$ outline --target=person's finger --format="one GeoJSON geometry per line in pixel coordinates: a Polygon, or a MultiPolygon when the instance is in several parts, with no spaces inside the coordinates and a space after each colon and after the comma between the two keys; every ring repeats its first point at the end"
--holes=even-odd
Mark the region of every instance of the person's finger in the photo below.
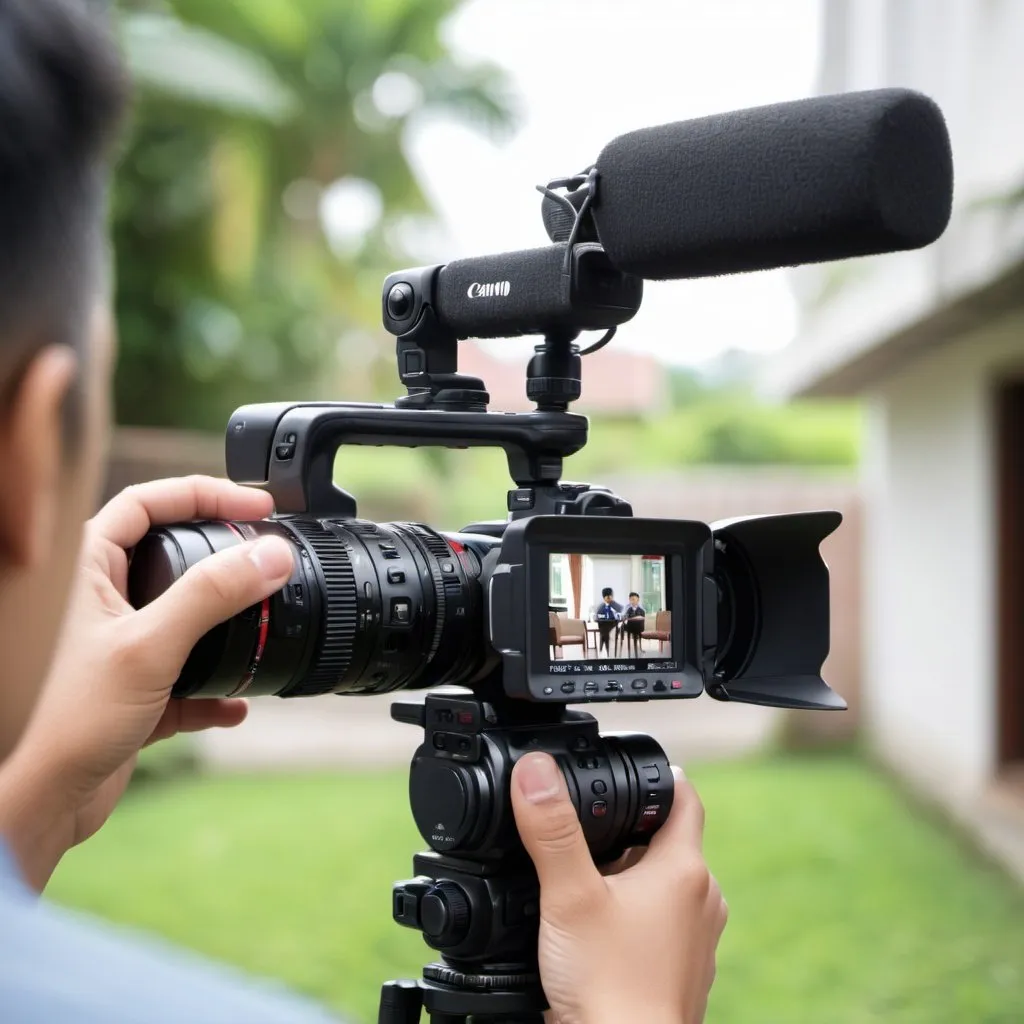
{"type": "Polygon", "coordinates": [[[147,741],[146,746],[171,737],[179,733],[195,732],[213,728],[230,728],[241,724],[248,715],[248,701],[235,697],[234,699],[206,699],[186,700],[172,699],[168,704],[159,722],[147,741]]]}
{"type": "Polygon", "coordinates": [[[678,863],[685,859],[685,853],[700,854],[702,850],[705,815],[703,805],[694,787],[686,779],[681,769],[673,765],[672,769],[675,785],[672,810],[667,821],[652,838],[648,853],[644,860],[643,869],[657,870],[667,862],[678,863]]]}
{"type": "Polygon", "coordinates": [[[159,646],[162,658],[178,666],[183,665],[194,644],[216,625],[256,604],[283,586],[294,570],[293,548],[280,536],[267,536],[211,555],[194,564],[162,594],[135,614],[137,626],[148,641],[159,646]]]}
{"type": "Polygon", "coordinates": [[[519,834],[532,860],[540,882],[542,898],[547,907],[568,912],[583,908],[603,891],[604,881],[594,864],[575,810],[569,796],[564,776],[554,759],[544,753],[528,753],[516,763],[512,776],[512,803],[519,834]]]}
{"type": "Polygon", "coordinates": [[[152,526],[201,519],[255,520],[264,518],[273,511],[273,499],[268,493],[216,478],[196,475],[188,477],[160,480],[139,484],[125,489],[107,503],[91,520],[90,529],[103,538],[122,548],[130,548],[139,542],[152,526]]]}

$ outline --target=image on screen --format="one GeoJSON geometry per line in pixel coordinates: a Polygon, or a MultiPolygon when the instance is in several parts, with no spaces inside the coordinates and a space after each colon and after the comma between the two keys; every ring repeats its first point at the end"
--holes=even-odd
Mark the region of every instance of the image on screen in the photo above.
{"type": "Polygon", "coordinates": [[[672,630],[665,556],[661,555],[559,553],[550,555],[548,621],[549,658],[553,665],[569,660],[580,662],[572,671],[585,673],[612,662],[643,663],[674,659],[672,630]]]}

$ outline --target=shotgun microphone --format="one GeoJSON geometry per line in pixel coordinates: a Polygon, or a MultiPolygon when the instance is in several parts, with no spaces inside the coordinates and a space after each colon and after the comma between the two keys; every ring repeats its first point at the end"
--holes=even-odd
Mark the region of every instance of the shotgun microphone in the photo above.
{"type": "Polygon", "coordinates": [[[941,110],[931,99],[915,91],[894,88],[809,98],[631,131],[606,144],[590,172],[571,180],[587,185],[558,200],[546,189],[543,216],[551,240],[564,240],[574,219],[566,201],[585,216],[574,232],[576,240],[597,239],[617,270],[651,280],[694,278],[776,268],[920,248],[934,242],[946,228],[952,209],[953,171],[949,136],[941,110]]]}

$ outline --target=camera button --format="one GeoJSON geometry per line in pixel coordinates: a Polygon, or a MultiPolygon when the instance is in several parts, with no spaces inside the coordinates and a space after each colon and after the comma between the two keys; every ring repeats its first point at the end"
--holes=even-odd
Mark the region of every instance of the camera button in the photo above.
{"type": "Polygon", "coordinates": [[[584,686],[584,692],[587,694],[596,694],[598,691],[598,683],[595,681],[587,681],[584,686]]]}
{"type": "Polygon", "coordinates": [[[411,620],[411,605],[408,599],[397,599],[392,602],[391,613],[391,623],[399,625],[408,625],[411,620]]]}
{"type": "Polygon", "coordinates": [[[573,694],[576,690],[576,683],[573,681],[567,681],[562,683],[560,688],[562,693],[567,694],[573,694]]]}
{"type": "Polygon", "coordinates": [[[648,681],[645,679],[634,679],[631,685],[633,690],[641,691],[647,689],[648,685],[648,681]]]}
{"type": "Polygon", "coordinates": [[[647,782],[654,784],[659,782],[661,777],[660,770],[658,765],[647,765],[643,767],[644,776],[647,782]]]}
{"type": "Polygon", "coordinates": [[[596,818],[603,818],[607,813],[607,803],[603,801],[595,801],[591,806],[591,815],[596,818]]]}
{"type": "Polygon", "coordinates": [[[390,584],[403,584],[406,580],[406,575],[404,571],[399,569],[389,569],[387,573],[387,579],[390,584]]]}
{"type": "Polygon", "coordinates": [[[607,791],[607,784],[601,780],[595,780],[592,784],[592,792],[596,795],[604,795],[607,791]]]}

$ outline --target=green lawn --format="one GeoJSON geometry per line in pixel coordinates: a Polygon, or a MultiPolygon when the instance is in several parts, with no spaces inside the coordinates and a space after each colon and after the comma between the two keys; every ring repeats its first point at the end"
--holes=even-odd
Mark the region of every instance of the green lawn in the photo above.
{"type": "MultiPolygon", "coordinates": [[[[1020,1024],[1024,1019],[1024,895],[999,873],[985,866],[955,838],[909,806],[879,777],[850,757],[783,757],[690,768],[708,807],[707,855],[730,903],[731,917],[723,942],[708,1024],[946,1024],[1020,1024]]],[[[411,853],[420,846],[406,807],[404,774],[199,779],[139,789],[100,836],[69,856],[51,885],[56,899],[158,932],[216,957],[283,980],[366,1022],[375,1021],[379,983],[390,976],[415,976],[429,952],[417,935],[395,926],[389,916],[391,881],[409,874],[411,853]]]]}

